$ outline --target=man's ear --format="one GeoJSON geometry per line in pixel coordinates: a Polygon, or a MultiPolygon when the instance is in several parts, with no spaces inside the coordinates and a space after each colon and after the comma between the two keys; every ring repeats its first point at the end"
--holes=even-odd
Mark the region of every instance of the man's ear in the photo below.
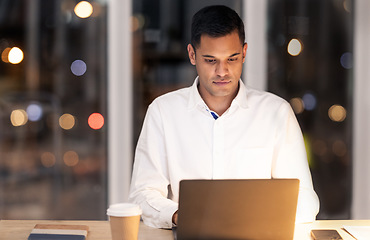
{"type": "Polygon", "coordinates": [[[189,59],[192,65],[196,65],[195,54],[195,50],[191,44],[188,44],[187,48],[189,59]]]}
{"type": "Polygon", "coordinates": [[[246,43],[244,43],[243,48],[243,64],[245,62],[246,54],[248,46],[248,44],[246,43]]]}

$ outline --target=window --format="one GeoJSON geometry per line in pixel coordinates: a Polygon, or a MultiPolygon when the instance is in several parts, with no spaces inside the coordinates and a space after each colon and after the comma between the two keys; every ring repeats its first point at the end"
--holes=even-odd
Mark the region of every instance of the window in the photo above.
{"type": "Polygon", "coordinates": [[[0,218],[7,219],[105,219],[107,187],[107,126],[107,72],[106,68],[107,56],[107,7],[104,1],[81,2],[72,0],[54,1],[47,0],[27,1],[1,0],[0,5],[0,52],[2,57],[0,63],[0,208],[0,218]]]}
{"type": "Polygon", "coordinates": [[[284,0],[269,0],[268,8],[268,90],[281,96],[291,103],[303,132],[315,189],[320,199],[321,208],[318,219],[347,219],[351,217],[352,179],[352,139],[353,65],[353,18],[351,1],[322,1],[318,0],[306,1],[284,0]]]}

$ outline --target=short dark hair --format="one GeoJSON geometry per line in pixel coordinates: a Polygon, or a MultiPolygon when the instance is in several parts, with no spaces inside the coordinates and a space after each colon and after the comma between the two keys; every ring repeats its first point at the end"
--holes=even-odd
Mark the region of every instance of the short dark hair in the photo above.
{"type": "Polygon", "coordinates": [[[244,25],[243,22],[237,13],[233,10],[226,6],[220,5],[216,5],[203,8],[196,13],[194,15],[192,19],[191,32],[191,43],[194,49],[200,46],[201,34],[206,34],[212,37],[220,37],[225,36],[235,31],[237,31],[240,40],[243,46],[245,39],[244,25]]]}

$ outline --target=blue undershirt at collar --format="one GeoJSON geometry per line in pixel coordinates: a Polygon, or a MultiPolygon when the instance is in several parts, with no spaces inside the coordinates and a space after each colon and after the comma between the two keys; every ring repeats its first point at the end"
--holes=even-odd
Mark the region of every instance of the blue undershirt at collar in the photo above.
{"type": "Polygon", "coordinates": [[[214,119],[217,120],[219,116],[214,112],[212,111],[210,112],[214,119]]]}
{"type": "Polygon", "coordinates": [[[216,121],[219,117],[218,114],[210,110],[206,107],[206,109],[212,116],[216,121]]]}

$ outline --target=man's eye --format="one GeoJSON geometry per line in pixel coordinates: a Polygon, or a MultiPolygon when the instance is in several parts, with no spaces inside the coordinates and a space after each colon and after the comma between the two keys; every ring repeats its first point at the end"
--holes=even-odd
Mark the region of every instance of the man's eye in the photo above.
{"type": "Polygon", "coordinates": [[[206,59],[204,60],[208,63],[214,63],[217,61],[214,59],[206,59]]]}
{"type": "Polygon", "coordinates": [[[239,59],[237,58],[229,58],[228,61],[230,62],[237,61],[239,59]]]}

